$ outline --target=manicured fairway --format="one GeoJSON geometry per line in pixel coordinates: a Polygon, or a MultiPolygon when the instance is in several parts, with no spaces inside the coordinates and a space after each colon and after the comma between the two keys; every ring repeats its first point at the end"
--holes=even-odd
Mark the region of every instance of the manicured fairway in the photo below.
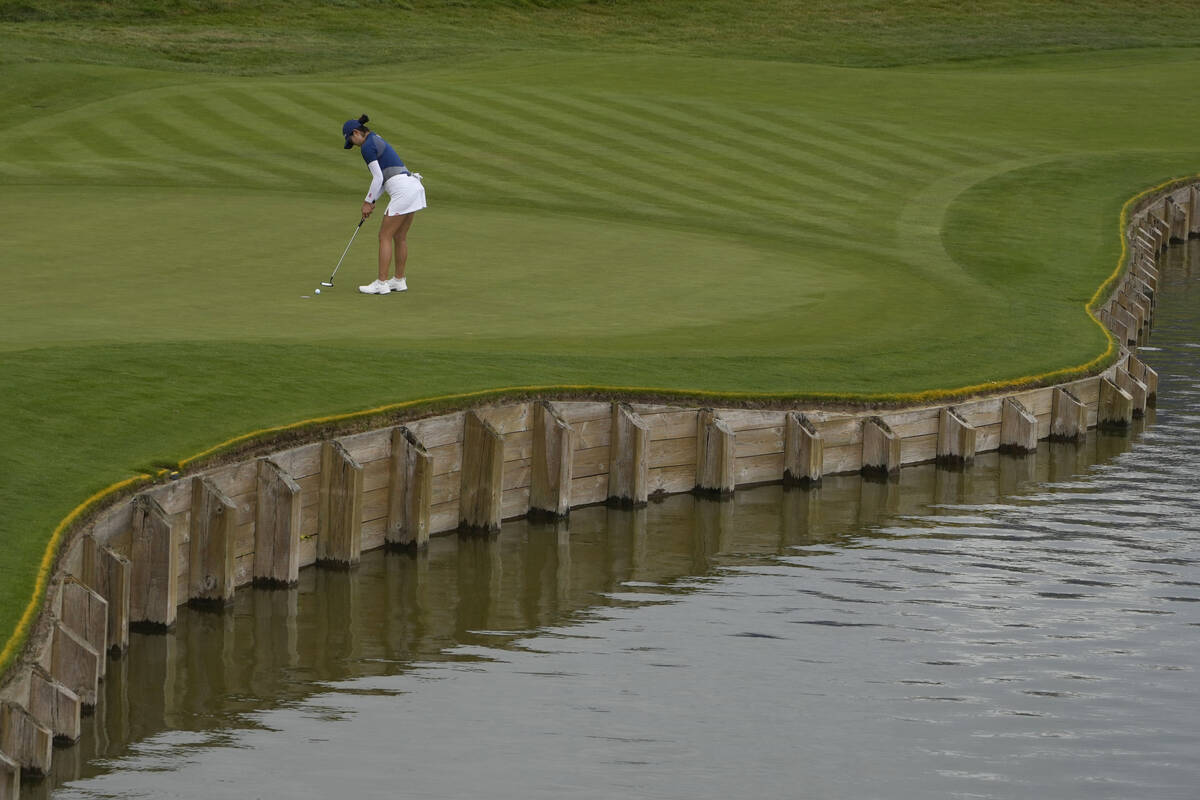
{"type": "Polygon", "coordinates": [[[1167,48],[876,69],[660,53],[650,45],[613,53],[557,50],[543,44],[516,52],[438,59],[343,74],[232,77],[68,63],[7,63],[0,118],[0,278],[3,282],[0,363],[4,391],[0,428],[0,633],[12,630],[28,601],[42,552],[56,523],[87,495],[155,463],[180,459],[236,434],[311,417],[475,389],[555,384],[856,396],[952,389],[1083,365],[1105,352],[1108,341],[1083,306],[1118,263],[1120,206],[1142,188],[1200,169],[1188,90],[1200,76],[1197,51],[1167,48]],[[341,150],[339,124],[362,112],[425,179],[430,204],[412,228],[408,294],[366,298],[353,290],[373,277],[376,218],[366,224],[331,290],[313,297],[352,233],[368,177],[358,152],[341,150]],[[12,85],[48,87],[45,103],[12,85]]]}

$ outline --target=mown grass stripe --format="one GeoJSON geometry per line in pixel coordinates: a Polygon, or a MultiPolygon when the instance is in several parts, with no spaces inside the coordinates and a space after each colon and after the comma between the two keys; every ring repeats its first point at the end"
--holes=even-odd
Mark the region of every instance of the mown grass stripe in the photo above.
{"type": "MultiPolygon", "coordinates": [[[[709,114],[703,115],[673,111],[660,104],[641,101],[631,97],[613,98],[604,95],[607,108],[618,110],[627,121],[639,120],[644,125],[657,124],[670,127],[681,140],[691,142],[698,149],[710,153],[714,158],[735,160],[739,163],[754,163],[748,143],[753,141],[754,131],[743,130],[739,132],[727,127],[723,131],[720,123],[725,110],[720,107],[712,108],[709,114]],[[708,133],[704,137],[697,133],[708,133]]],[[[863,169],[853,161],[845,160],[827,165],[830,171],[840,176],[842,185],[858,186],[861,191],[872,192],[876,191],[889,184],[881,175],[863,169]]],[[[757,162],[762,172],[768,175],[778,175],[779,160],[768,157],[757,162]]]]}
{"type": "Polygon", "coordinates": [[[317,166],[304,150],[287,148],[294,140],[273,135],[272,129],[237,114],[238,107],[222,96],[213,94],[203,98],[193,98],[186,103],[188,107],[199,113],[195,115],[197,131],[209,139],[219,141],[232,157],[241,156],[239,160],[268,165],[274,183],[317,191],[331,191],[339,188],[334,165],[317,166]]]}
{"type": "MultiPolygon", "coordinates": [[[[518,138],[519,131],[511,126],[499,126],[495,119],[482,115],[474,117],[477,122],[465,120],[460,107],[446,102],[443,95],[409,90],[408,95],[422,103],[414,107],[410,99],[413,117],[423,126],[437,125],[445,138],[471,145],[499,166],[497,159],[510,159],[515,165],[508,171],[519,182],[534,181],[544,186],[553,187],[553,191],[563,202],[600,210],[627,202],[628,187],[623,187],[609,175],[588,169],[583,159],[572,159],[550,147],[537,147],[535,143],[518,138]],[[580,203],[581,198],[588,198],[593,204],[580,203]]],[[[640,182],[643,190],[649,189],[664,202],[670,199],[669,193],[653,190],[657,187],[640,182]]],[[[707,210],[701,205],[687,202],[700,210],[707,210]]]]}
{"type": "MultiPolygon", "coordinates": [[[[775,206],[751,195],[731,191],[725,184],[696,180],[686,181],[672,177],[679,173],[657,164],[631,164],[626,162],[619,171],[610,173],[619,176],[619,184],[610,179],[610,186],[619,186],[626,192],[635,187],[645,192],[662,198],[662,204],[699,213],[705,218],[716,221],[731,214],[747,213],[741,209],[749,208],[758,212],[756,216],[778,214],[775,206]],[[714,197],[712,202],[697,201],[696,197],[714,197]],[[643,180],[644,176],[655,180],[643,180]]],[[[470,104],[464,101],[455,103],[442,95],[438,98],[462,114],[473,114],[470,104]]],[[[813,215],[806,220],[816,227],[829,227],[831,222],[828,217],[813,215]]],[[[586,163],[591,154],[585,151],[576,151],[578,156],[570,163],[577,164],[586,163]]],[[[560,139],[546,145],[563,150],[568,149],[560,139]]],[[[487,119],[495,120],[494,116],[482,116],[481,123],[487,119]]],[[[509,126],[515,136],[519,131],[509,126]]],[[[520,115],[514,115],[513,120],[521,119],[520,115]]]]}
{"type": "MultiPolygon", "coordinates": [[[[502,103],[529,124],[539,124],[554,134],[578,141],[592,142],[606,154],[603,161],[613,173],[628,177],[647,171],[637,160],[637,154],[660,156],[667,151],[679,154],[674,165],[658,162],[659,170],[687,170],[704,174],[712,165],[698,167],[694,153],[662,142],[676,138],[672,130],[665,130],[660,138],[654,140],[628,133],[621,127],[579,124],[579,115],[571,116],[542,104],[508,94],[471,89],[466,93],[484,100],[502,103]]],[[[825,196],[820,197],[792,174],[776,167],[772,172],[764,166],[745,169],[743,160],[737,168],[718,166],[712,173],[738,177],[733,183],[744,191],[728,195],[740,207],[747,206],[765,211],[778,208],[780,204],[786,204],[794,218],[837,229],[837,225],[830,226],[830,221],[842,217],[825,196]],[[758,180],[747,179],[747,173],[757,174],[758,180]]],[[[706,181],[706,185],[727,189],[731,181],[706,181]]]]}
{"type": "MultiPolygon", "coordinates": [[[[841,181],[837,171],[840,165],[834,162],[819,163],[799,151],[794,158],[802,164],[802,168],[793,174],[793,178],[802,188],[809,189],[824,196],[837,198],[851,205],[862,201],[862,191],[846,187],[854,181],[841,181]]],[[[595,124],[607,119],[604,106],[557,95],[550,95],[544,92],[527,91],[522,94],[536,97],[545,104],[558,106],[563,110],[559,113],[571,114],[595,124]]],[[[632,139],[640,144],[642,140],[624,133],[625,129],[619,129],[624,140],[632,139]]]]}
{"type": "Polygon", "coordinates": [[[805,164],[821,165],[821,172],[837,177],[845,168],[868,179],[871,193],[891,196],[898,182],[928,175],[929,169],[881,158],[874,152],[858,148],[842,147],[836,149],[837,157],[815,155],[810,151],[836,152],[828,146],[828,137],[811,138],[800,135],[798,131],[758,125],[736,107],[705,102],[669,100],[657,104],[658,113],[677,114],[681,120],[694,118],[697,130],[709,130],[716,136],[724,138],[731,146],[760,154],[762,158],[796,162],[802,171],[805,164]]]}

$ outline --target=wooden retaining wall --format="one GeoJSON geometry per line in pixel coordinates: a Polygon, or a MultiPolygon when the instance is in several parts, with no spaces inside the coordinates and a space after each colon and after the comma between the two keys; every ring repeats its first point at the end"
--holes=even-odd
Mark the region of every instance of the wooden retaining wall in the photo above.
{"type": "Polygon", "coordinates": [[[66,547],[29,648],[0,695],[0,800],[18,795],[17,773],[44,774],[52,757],[51,742],[70,743],[79,737],[79,716],[95,705],[107,658],[129,646],[129,627],[169,632],[181,603],[220,608],[244,584],[294,585],[300,568],[318,563],[333,568],[352,568],[363,551],[385,546],[418,549],[433,535],[455,532],[488,536],[504,521],[533,513],[565,518],[573,507],[600,503],[637,508],[657,496],[694,491],[726,499],[740,487],[777,482],[816,486],[824,475],[861,472],[887,481],[901,466],[932,461],[959,470],[984,451],[1032,452],[1040,439],[1078,439],[1091,427],[1122,427],[1156,401],[1157,374],[1127,350],[1142,341],[1152,323],[1158,287],[1157,256],[1169,243],[1200,235],[1200,188],[1188,184],[1147,200],[1135,208],[1128,227],[1129,267],[1098,316],[1123,345],[1121,359],[1103,374],[1049,387],[943,405],[874,412],[831,411],[820,408],[759,410],[598,401],[538,400],[469,409],[300,446],[156,485],[99,513],[66,547]]]}

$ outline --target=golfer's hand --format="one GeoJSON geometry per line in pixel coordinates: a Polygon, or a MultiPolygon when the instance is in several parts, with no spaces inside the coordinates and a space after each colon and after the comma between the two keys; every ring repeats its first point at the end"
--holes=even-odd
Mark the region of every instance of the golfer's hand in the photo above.
{"type": "Polygon", "coordinates": [[[371,214],[375,208],[375,204],[366,202],[364,202],[362,206],[362,218],[368,218],[371,214]]]}

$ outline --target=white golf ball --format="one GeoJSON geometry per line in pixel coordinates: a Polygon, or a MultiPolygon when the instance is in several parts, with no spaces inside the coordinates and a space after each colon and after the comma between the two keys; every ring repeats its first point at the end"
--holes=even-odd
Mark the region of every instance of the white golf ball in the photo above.
{"type": "Polygon", "coordinates": [[[321,293],[321,289],[317,288],[315,291],[316,294],[320,294],[321,293]]]}

